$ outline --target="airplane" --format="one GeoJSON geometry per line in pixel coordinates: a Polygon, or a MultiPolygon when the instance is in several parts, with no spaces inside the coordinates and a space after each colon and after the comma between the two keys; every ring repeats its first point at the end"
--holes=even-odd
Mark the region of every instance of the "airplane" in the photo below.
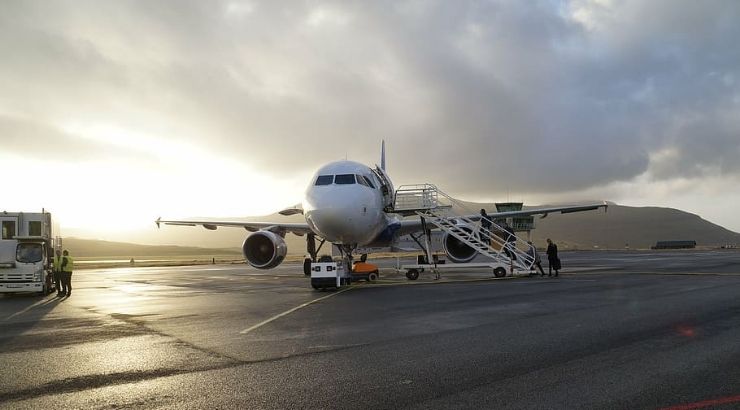
{"type": "MultiPolygon", "coordinates": [[[[311,179],[300,204],[280,211],[281,215],[303,214],[306,223],[211,221],[183,220],[155,220],[156,225],[202,226],[212,231],[220,227],[239,227],[251,232],[243,242],[242,249],[246,261],[252,266],[259,269],[271,269],[281,264],[287,253],[287,247],[284,237],[288,232],[301,236],[306,235],[308,257],[304,259],[304,275],[310,275],[312,263],[317,262],[320,249],[327,242],[337,245],[341,252],[344,265],[351,270],[353,254],[358,247],[371,248],[389,248],[401,236],[425,231],[424,219],[416,220],[403,219],[404,213],[394,212],[395,191],[385,165],[385,141],[381,146],[380,166],[371,167],[354,161],[344,160],[329,163],[319,168],[311,179]]],[[[605,203],[600,204],[533,209],[492,213],[487,214],[493,219],[537,215],[544,217],[554,212],[569,213],[607,208],[605,203]]],[[[462,263],[471,261],[478,253],[451,235],[445,235],[442,241],[448,258],[453,262],[462,263]]],[[[480,215],[467,215],[468,220],[479,221],[480,215]]]]}

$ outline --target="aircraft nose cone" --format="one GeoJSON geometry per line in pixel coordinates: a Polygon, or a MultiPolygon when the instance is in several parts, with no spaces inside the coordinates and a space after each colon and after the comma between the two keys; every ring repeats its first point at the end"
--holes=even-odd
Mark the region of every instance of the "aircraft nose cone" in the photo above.
{"type": "Polygon", "coordinates": [[[304,205],[304,212],[308,223],[312,229],[331,242],[345,242],[350,243],[358,241],[363,232],[359,232],[362,213],[362,205],[358,205],[357,198],[353,196],[335,195],[321,195],[317,194],[309,197],[304,205]]]}
{"type": "Polygon", "coordinates": [[[354,231],[353,219],[350,214],[349,210],[333,208],[331,209],[322,208],[308,212],[307,219],[311,226],[330,241],[340,241],[354,231]]]}

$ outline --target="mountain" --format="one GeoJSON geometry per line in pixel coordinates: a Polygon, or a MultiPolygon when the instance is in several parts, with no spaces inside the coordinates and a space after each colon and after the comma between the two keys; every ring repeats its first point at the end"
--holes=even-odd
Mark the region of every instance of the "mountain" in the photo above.
{"type": "Polygon", "coordinates": [[[551,238],[557,243],[566,243],[568,247],[587,248],[597,247],[604,248],[648,248],[663,240],[695,240],[698,246],[715,246],[740,243],[740,234],[729,230],[703,219],[697,215],[671,208],[651,207],[632,207],[616,205],[610,205],[606,213],[600,211],[566,214],[552,214],[543,219],[535,219],[536,228],[532,233],[532,238],[539,245],[544,243],[546,238],[551,238]]]}
{"type": "MultiPolygon", "coordinates": [[[[602,210],[567,214],[552,213],[543,219],[535,216],[535,228],[532,232],[532,240],[540,247],[544,246],[546,238],[551,238],[563,249],[590,249],[595,248],[622,249],[628,246],[633,249],[650,247],[660,240],[695,240],[698,246],[717,246],[725,244],[740,244],[740,235],[703,219],[697,215],[671,208],[649,207],[634,207],[610,204],[606,213],[602,210]]],[[[178,245],[150,250],[128,246],[135,245],[106,242],[85,245],[81,249],[100,255],[104,253],[123,256],[139,254],[143,255],[182,255],[192,251],[201,254],[215,251],[211,248],[220,248],[224,252],[238,253],[248,232],[239,228],[220,228],[214,232],[199,227],[163,226],[159,230],[154,226],[150,229],[106,239],[155,245],[178,245]]],[[[303,222],[303,216],[297,215],[288,217],[276,214],[258,218],[223,218],[219,220],[258,220],[290,222],[303,222]]],[[[287,234],[286,238],[289,254],[305,254],[305,238],[287,234]]],[[[491,212],[496,209],[493,203],[460,202],[470,213],[477,213],[482,207],[491,212]]],[[[536,208],[548,207],[557,205],[543,205],[536,208]]],[[[212,218],[196,218],[208,220],[212,218]]]]}
{"type": "Polygon", "coordinates": [[[63,247],[69,250],[75,257],[86,258],[136,258],[134,259],[157,257],[173,257],[198,255],[205,256],[232,256],[237,259],[242,257],[240,248],[231,248],[227,249],[215,248],[189,247],[166,245],[158,246],[96,240],[82,239],[71,237],[63,239],[63,247]]]}

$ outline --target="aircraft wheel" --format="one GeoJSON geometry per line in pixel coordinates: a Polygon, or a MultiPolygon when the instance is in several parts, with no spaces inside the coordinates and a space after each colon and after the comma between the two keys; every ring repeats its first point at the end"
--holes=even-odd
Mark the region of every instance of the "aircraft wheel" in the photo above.
{"type": "Polygon", "coordinates": [[[417,280],[419,276],[419,271],[416,269],[409,269],[406,273],[406,277],[410,280],[417,280]]]}
{"type": "Polygon", "coordinates": [[[333,258],[329,255],[325,255],[327,254],[320,256],[318,261],[321,262],[333,262],[333,258]]]}
{"type": "Polygon", "coordinates": [[[304,260],[303,267],[303,271],[305,276],[310,276],[311,274],[311,266],[312,260],[309,258],[305,258],[304,260]]]}
{"type": "Polygon", "coordinates": [[[506,276],[506,269],[502,267],[498,267],[493,270],[493,272],[494,276],[498,278],[506,276]]]}
{"type": "Polygon", "coordinates": [[[373,282],[377,280],[378,278],[378,273],[379,272],[375,271],[368,274],[368,282],[373,282]]]}

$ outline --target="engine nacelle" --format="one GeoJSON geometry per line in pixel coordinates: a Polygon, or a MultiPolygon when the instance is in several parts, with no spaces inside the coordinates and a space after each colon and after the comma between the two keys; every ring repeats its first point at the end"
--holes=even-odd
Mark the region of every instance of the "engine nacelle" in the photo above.
{"type": "MultiPolygon", "coordinates": [[[[445,253],[446,253],[449,260],[455,263],[466,263],[471,261],[477,256],[477,251],[450,234],[445,234],[442,241],[445,253]]],[[[468,233],[472,233],[473,229],[466,225],[458,226],[458,228],[467,231],[468,233]]]]}
{"type": "Polygon", "coordinates": [[[242,248],[245,258],[251,266],[260,269],[270,269],[279,265],[284,259],[287,253],[287,245],[282,237],[270,231],[258,231],[248,236],[244,242],[242,248]]]}

